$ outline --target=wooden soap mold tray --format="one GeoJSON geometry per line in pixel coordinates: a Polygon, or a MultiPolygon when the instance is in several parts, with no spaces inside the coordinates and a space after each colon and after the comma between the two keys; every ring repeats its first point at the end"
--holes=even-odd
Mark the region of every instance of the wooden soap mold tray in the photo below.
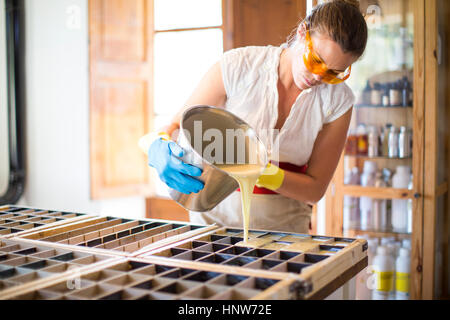
{"type": "Polygon", "coordinates": [[[86,219],[90,216],[82,213],[67,212],[50,210],[34,209],[36,208],[13,206],[0,206],[0,238],[9,238],[24,235],[33,232],[43,230],[76,221],[86,219]]]}
{"type": "Polygon", "coordinates": [[[152,219],[139,219],[141,220],[127,219],[106,216],[108,217],[94,217],[81,221],[41,231],[26,234],[20,238],[71,246],[72,247],[91,249],[103,251],[112,251],[128,255],[138,250],[145,248],[151,249],[177,241],[188,238],[207,231],[218,228],[215,226],[207,226],[175,221],[152,219]]]}
{"type": "Polygon", "coordinates": [[[207,265],[199,264],[186,267],[174,261],[160,261],[156,258],[125,258],[118,261],[110,262],[106,265],[96,266],[79,274],[78,288],[70,289],[66,284],[69,278],[62,278],[21,289],[6,298],[11,299],[42,299],[55,300],[68,299],[95,300],[99,299],[126,300],[185,300],[210,299],[214,300],[281,299],[291,299],[296,297],[295,290],[297,280],[268,274],[262,275],[246,272],[230,272],[226,270],[211,270],[207,265]]]}
{"type": "Polygon", "coordinates": [[[266,245],[260,243],[261,247],[251,247],[241,243],[243,231],[242,229],[221,228],[165,247],[149,251],[142,250],[135,253],[138,257],[145,257],[158,256],[164,259],[206,264],[215,264],[222,268],[229,266],[236,269],[251,269],[255,272],[267,271],[286,275],[292,273],[304,280],[302,295],[306,297],[316,292],[342,273],[367,257],[367,242],[364,240],[335,237],[316,236],[300,234],[273,232],[261,230],[249,230],[249,243],[255,243],[254,239],[267,239],[266,245]]]}
{"type": "Polygon", "coordinates": [[[57,278],[65,274],[71,274],[89,266],[104,263],[105,261],[117,259],[115,255],[102,255],[64,249],[40,243],[36,245],[20,240],[0,239],[0,298],[9,292],[13,292],[22,287],[28,284],[33,283],[45,282],[49,279],[57,278]]]}

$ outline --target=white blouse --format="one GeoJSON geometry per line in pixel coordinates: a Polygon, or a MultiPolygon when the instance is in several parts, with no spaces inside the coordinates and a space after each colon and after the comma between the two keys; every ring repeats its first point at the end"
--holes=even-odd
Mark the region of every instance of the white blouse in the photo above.
{"type": "Polygon", "coordinates": [[[278,117],[278,91],[277,87],[280,56],[285,44],[279,47],[269,46],[264,47],[252,46],[230,50],[224,54],[221,60],[221,66],[224,85],[227,96],[226,109],[230,111],[248,123],[256,132],[265,145],[269,152],[271,160],[289,163],[300,166],[307,164],[311,156],[315,141],[324,124],[333,122],[344,114],[353,106],[355,98],[350,88],[344,83],[334,85],[324,84],[302,91],[296,100],[284,125],[279,132],[274,130],[278,117]]]}

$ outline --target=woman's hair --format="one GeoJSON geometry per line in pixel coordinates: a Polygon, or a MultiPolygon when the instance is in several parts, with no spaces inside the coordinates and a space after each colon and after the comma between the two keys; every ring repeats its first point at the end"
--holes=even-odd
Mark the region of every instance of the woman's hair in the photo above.
{"type": "MultiPolygon", "coordinates": [[[[311,35],[317,33],[327,35],[338,44],[345,53],[352,53],[359,58],[364,52],[366,47],[368,35],[367,25],[363,15],[360,11],[359,5],[359,1],[355,0],[331,0],[314,7],[312,11],[300,24],[304,23],[308,24],[311,35]]],[[[291,46],[297,39],[297,28],[291,35],[288,40],[288,45],[291,46]]]]}

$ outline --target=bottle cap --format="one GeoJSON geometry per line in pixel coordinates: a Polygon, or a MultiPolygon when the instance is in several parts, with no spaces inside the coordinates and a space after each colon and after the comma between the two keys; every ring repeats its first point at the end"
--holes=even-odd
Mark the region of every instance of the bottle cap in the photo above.
{"type": "Polygon", "coordinates": [[[404,257],[408,257],[410,254],[410,250],[406,248],[400,248],[399,252],[399,256],[404,257]]]}
{"type": "Polygon", "coordinates": [[[376,253],[378,254],[376,255],[387,255],[388,253],[388,249],[384,246],[378,246],[377,249],[376,253]]]}
{"type": "Polygon", "coordinates": [[[364,170],[362,170],[366,173],[375,173],[377,170],[377,164],[373,161],[365,161],[364,164],[364,170]]]}
{"type": "Polygon", "coordinates": [[[401,174],[410,175],[411,169],[411,167],[409,166],[397,166],[397,169],[396,170],[398,174],[401,174]]]}

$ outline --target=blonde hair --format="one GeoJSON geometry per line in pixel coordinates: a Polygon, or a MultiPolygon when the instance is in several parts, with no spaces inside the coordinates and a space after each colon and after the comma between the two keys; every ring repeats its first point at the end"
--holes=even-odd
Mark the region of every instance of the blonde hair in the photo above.
{"type": "MultiPolygon", "coordinates": [[[[367,44],[368,32],[367,24],[360,10],[359,0],[330,0],[313,8],[312,12],[303,20],[298,24],[307,23],[311,34],[317,33],[327,35],[334,41],[339,44],[342,50],[346,53],[352,53],[359,58],[364,52],[367,44]]],[[[291,34],[288,39],[288,45],[291,46],[297,39],[297,27],[291,34]]]]}

